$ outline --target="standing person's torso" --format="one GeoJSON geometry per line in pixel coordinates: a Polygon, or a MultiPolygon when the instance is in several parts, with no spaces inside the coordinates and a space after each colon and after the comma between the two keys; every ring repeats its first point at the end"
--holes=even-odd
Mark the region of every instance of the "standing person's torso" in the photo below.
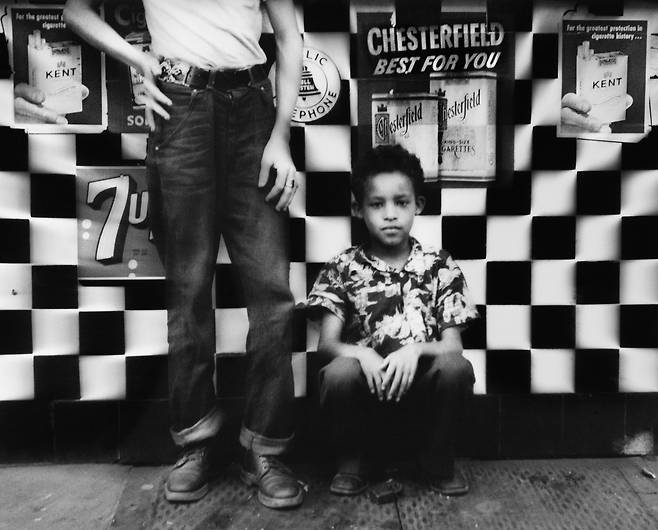
{"type": "Polygon", "coordinates": [[[202,68],[211,69],[243,69],[265,62],[266,57],[258,42],[261,34],[262,24],[261,1],[255,0],[143,0],[147,24],[152,40],[151,47],[155,55],[178,59],[202,68]]]}

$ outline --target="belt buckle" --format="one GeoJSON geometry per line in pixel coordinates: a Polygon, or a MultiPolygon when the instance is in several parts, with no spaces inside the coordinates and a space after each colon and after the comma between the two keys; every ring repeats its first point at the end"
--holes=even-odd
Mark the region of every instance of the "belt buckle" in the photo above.
{"type": "Polygon", "coordinates": [[[208,73],[207,85],[205,86],[208,88],[215,88],[215,83],[217,70],[209,70],[208,73]]]}

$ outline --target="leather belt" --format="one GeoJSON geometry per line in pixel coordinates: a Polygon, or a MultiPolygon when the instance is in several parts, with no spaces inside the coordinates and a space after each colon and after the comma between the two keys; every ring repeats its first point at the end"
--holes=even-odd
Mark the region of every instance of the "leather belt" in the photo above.
{"type": "Polygon", "coordinates": [[[185,85],[195,89],[212,88],[223,90],[241,87],[265,80],[267,76],[261,65],[256,65],[244,70],[207,70],[179,61],[166,58],[161,60],[162,75],[158,78],[162,81],[185,85]]]}

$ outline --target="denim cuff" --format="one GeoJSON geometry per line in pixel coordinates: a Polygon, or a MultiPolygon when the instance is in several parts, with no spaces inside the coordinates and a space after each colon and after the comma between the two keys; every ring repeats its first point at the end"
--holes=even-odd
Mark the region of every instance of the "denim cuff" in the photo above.
{"type": "Polygon", "coordinates": [[[287,438],[270,438],[256,433],[250,430],[243,425],[240,432],[239,439],[241,445],[247,450],[251,450],[255,453],[265,455],[279,455],[284,453],[288,448],[294,436],[294,434],[287,438]]]}
{"type": "Polygon", "coordinates": [[[220,428],[224,421],[223,416],[217,408],[213,408],[209,413],[192,426],[178,431],[170,430],[174,443],[179,446],[186,446],[192,444],[201,442],[214,436],[219,432],[220,428]]]}

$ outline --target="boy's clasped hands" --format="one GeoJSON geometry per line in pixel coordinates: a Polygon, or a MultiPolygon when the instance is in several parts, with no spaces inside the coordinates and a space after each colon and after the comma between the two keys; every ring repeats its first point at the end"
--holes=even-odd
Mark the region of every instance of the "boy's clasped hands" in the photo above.
{"type": "Polygon", "coordinates": [[[383,358],[373,348],[361,347],[355,352],[355,356],[359,362],[368,384],[371,393],[376,395],[380,401],[399,401],[412,385],[416,372],[421,351],[420,344],[412,343],[402,347],[383,358]]]}

